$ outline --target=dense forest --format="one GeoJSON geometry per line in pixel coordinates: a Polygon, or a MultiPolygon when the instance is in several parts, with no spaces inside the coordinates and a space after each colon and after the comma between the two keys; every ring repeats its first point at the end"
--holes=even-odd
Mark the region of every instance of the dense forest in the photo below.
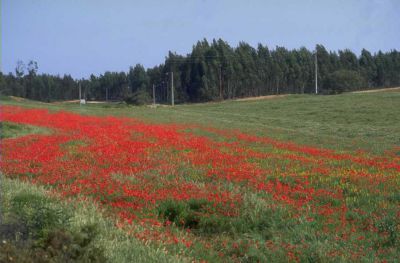
{"type": "Polygon", "coordinates": [[[0,72],[0,94],[17,96],[37,100],[48,101],[79,99],[79,85],[82,91],[82,96],[88,100],[100,100],[123,101],[139,104],[151,101],[154,86],[157,103],[168,103],[171,98],[171,86],[173,82],[175,103],[198,102],[275,94],[302,93],[315,93],[315,59],[317,64],[319,94],[334,94],[354,90],[400,86],[400,52],[395,50],[385,53],[380,51],[373,54],[363,48],[359,56],[347,49],[336,52],[328,51],[323,45],[317,45],[313,52],[305,48],[290,50],[283,47],[269,48],[260,44],[255,48],[244,42],[239,43],[238,47],[232,47],[221,39],[210,42],[204,39],[193,46],[192,52],[185,56],[170,52],[162,65],[146,69],[138,63],[126,72],[106,72],[99,76],[92,75],[87,79],[73,79],[70,75],[58,76],[46,74],[38,74],[38,65],[34,60],[25,64],[18,60],[14,73],[6,75],[0,72]]]}

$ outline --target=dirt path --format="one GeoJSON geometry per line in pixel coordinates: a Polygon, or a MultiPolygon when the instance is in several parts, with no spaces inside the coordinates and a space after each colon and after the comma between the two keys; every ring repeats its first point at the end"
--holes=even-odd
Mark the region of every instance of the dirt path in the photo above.
{"type": "Polygon", "coordinates": [[[396,91],[400,91],[400,87],[396,87],[395,88],[391,88],[377,89],[367,90],[359,91],[355,91],[351,93],[366,93],[383,92],[396,91]]]}
{"type": "Polygon", "coordinates": [[[12,96],[8,96],[13,100],[14,100],[18,102],[24,101],[25,99],[21,97],[12,96]]]}
{"type": "Polygon", "coordinates": [[[273,99],[278,98],[285,97],[288,95],[286,94],[282,95],[270,95],[264,96],[250,97],[244,98],[234,99],[234,101],[251,101],[256,100],[273,99]]]}
{"type": "MultiPolygon", "coordinates": [[[[58,104],[73,103],[78,103],[81,101],[79,100],[69,100],[67,101],[60,101],[52,102],[52,104],[58,104]]],[[[107,103],[106,101],[86,101],[86,104],[98,104],[107,103]]]]}

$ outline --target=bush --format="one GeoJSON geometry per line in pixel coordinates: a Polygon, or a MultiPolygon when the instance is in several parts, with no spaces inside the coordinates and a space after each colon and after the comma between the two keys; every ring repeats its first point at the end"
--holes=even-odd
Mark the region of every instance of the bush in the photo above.
{"type": "Polygon", "coordinates": [[[139,105],[143,105],[147,104],[151,102],[151,98],[149,94],[143,89],[142,89],[132,93],[127,93],[129,94],[125,95],[124,100],[127,104],[139,105]]]}
{"type": "Polygon", "coordinates": [[[365,81],[358,72],[350,70],[338,70],[328,75],[327,79],[325,80],[322,92],[324,94],[339,94],[343,92],[357,90],[361,88],[365,83],[365,81]]]}
{"type": "Polygon", "coordinates": [[[105,262],[106,260],[102,251],[93,245],[93,241],[97,234],[97,227],[94,225],[85,225],[76,231],[67,230],[71,216],[65,209],[54,204],[49,198],[29,193],[20,193],[12,198],[9,203],[10,207],[7,214],[6,223],[0,224],[0,262],[105,262]]]}
{"type": "Polygon", "coordinates": [[[256,233],[266,239],[270,239],[272,235],[270,231],[271,223],[271,211],[264,209],[261,214],[254,215],[249,213],[245,213],[237,217],[228,217],[216,212],[213,204],[206,200],[191,199],[186,201],[182,201],[168,200],[161,203],[158,208],[158,213],[160,217],[166,221],[169,221],[180,227],[192,229],[194,234],[203,234],[210,235],[224,233],[231,235],[247,233],[256,233]]]}
{"type": "Polygon", "coordinates": [[[221,215],[209,214],[209,210],[214,206],[208,201],[203,199],[191,199],[187,201],[182,201],[168,200],[161,203],[158,208],[158,212],[159,216],[165,220],[173,223],[177,226],[191,229],[196,231],[195,233],[215,234],[223,232],[228,230],[228,226],[226,224],[228,223],[228,219],[221,215]]]}
{"type": "Polygon", "coordinates": [[[171,200],[167,200],[161,203],[158,208],[158,212],[161,217],[165,220],[175,223],[176,226],[194,229],[198,227],[201,217],[200,213],[205,208],[203,207],[207,201],[194,200],[190,200],[187,202],[171,200]]]}
{"type": "Polygon", "coordinates": [[[55,229],[50,231],[44,238],[37,240],[24,240],[18,241],[11,239],[5,239],[1,237],[2,241],[0,245],[0,262],[106,262],[106,258],[101,250],[91,245],[92,240],[96,234],[96,229],[92,226],[82,228],[80,232],[71,232],[61,229],[55,229]]]}
{"type": "Polygon", "coordinates": [[[38,196],[31,194],[23,193],[14,197],[11,201],[11,211],[15,216],[18,222],[20,222],[27,227],[30,236],[34,238],[38,238],[42,237],[46,235],[46,231],[53,229],[58,226],[67,226],[69,221],[70,215],[66,214],[61,208],[52,207],[49,199],[38,196]]]}

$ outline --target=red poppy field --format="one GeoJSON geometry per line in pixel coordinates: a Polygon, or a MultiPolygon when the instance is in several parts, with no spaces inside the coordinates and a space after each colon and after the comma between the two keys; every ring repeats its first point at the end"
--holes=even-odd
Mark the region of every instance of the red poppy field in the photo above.
{"type": "Polygon", "coordinates": [[[181,259],[200,261],[251,261],[338,262],[345,261],[362,262],[396,262],[400,254],[400,158],[395,147],[381,156],[363,151],[344,152],[312,147],[250,134],[231,129],[220,129],[202,125],[168,124],[153,124],[134,118],[86,116],[64,111],[50,112],[45,109],[29,109],[16,106],[1,106],[1,122],[45,127],[51,132],[1,140],[1,171],[8,178],[45,186],[61,198],[94,202],[107,211],[106,216],[114,220],[115,226],[148,246],[161,248],[181,259]]]}

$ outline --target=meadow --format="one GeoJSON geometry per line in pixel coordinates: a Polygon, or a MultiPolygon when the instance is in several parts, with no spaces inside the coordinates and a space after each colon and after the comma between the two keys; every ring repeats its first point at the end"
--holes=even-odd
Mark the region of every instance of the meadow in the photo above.
{"type": "Polygon", "coordinates": [[[396,262],[400,255],[400,91],[355,94],[351,93],[333,96],[290,95],[283,97],[261,100],[179,105],[172,107],[134,107],[116,103],[79,105],[66,103],[50,104],[1,98],[1,116],[2,225],[0,233],[4,241],[0,247],[1,260],[15,262],[15,258],[59,260],[70,258],[77,261],[116,262],[189,262],[193,261],[230,262],[396,262]]]}

